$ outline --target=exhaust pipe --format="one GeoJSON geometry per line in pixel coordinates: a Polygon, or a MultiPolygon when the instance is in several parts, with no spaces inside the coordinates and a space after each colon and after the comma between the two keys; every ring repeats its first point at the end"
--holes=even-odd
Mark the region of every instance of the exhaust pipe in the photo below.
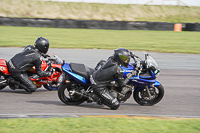
{"type": "Polygon", "coordinates": [[[7,79],[0,81],[0,86],[7,86],[8,85],[7,80],[7,79]]]}
{"type": "Polygon", "coordinates": [[[80,95],[78,96],[83,97],[89,99],[90,97],[86,95],[76,91],[72,90],[73,91],[69,91],[70,95],[80,95]]]}

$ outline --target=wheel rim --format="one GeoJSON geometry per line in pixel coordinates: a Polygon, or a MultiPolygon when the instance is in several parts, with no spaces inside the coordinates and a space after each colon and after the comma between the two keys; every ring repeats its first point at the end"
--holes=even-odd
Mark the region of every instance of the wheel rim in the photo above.
{"type": "Polygon", "coordinates": [[[63,93],[65,100],[69,101],[70,102],[75,102],[82,101],[83,100],[81,96],[76,94],[75,95],[75,91],[79,91],[78,88],[74,88],[74,86],[73,85],[77,86],[75,85],[77,84],[73,84],[72,86],[69,86],[64,89],[63,88],[63,93]]]}
{"type": "Polygon", "coordinates": [[[53,85],[47,84],[43,86],[48,90],[58,90],[59,85],[53,85]]]}
{"type": "Polygon", "coordinates": [[[156,87],[152,88],[150,88],[149,91],[151,95],[151,96],[150,98],[146,89],[141,89],[138,94],[139,103],[140,102],[144,104],[151,103],[158,97],[159,93],[159,89],[156,87]]]}
{"type": "Polygon", "coordinates": [[[154,88],[150,88],[149,91],[151,95],[150,98],[146,89],[142,89],[140,92],[140,97],[146,101],[150,101],[156,98],[157,97],[159,92],[158,89],[154,88]]]}

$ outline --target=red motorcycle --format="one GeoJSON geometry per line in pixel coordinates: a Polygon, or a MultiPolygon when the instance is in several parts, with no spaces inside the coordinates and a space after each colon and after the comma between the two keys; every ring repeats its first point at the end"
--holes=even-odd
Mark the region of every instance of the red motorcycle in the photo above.
{"type": "MultiPolygon", "coordinates": [[[[53,72],[51,76],[49,77],[39,77],[36,73],[35,66],[28,70],[27,73],[29,77],[37,87],[38,88],[42,87],[42,85],[48,90],[57,90],[63,78],[62,69],[61,64],[62,66],[62,60],[57,56],[49,53],[45,55],[44,54],[44,58],[42,63],[41,68],[44,71],[51,71],[53,72]]],[[[8,79],[11,75],[12,76],[9,72],[7,66],[7,61],[4,59],[0,59],[0,90],[4,89],[7,85],[8,86],[12,89],[14,90],[17,88],[13,85],[8,83],[8,79]]]]}

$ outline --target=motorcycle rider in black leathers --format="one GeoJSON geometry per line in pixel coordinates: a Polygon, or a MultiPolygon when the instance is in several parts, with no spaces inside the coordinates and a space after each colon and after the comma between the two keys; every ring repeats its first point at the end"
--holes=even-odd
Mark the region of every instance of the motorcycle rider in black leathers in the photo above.
{"type": "Polygon", "coordinates": [[[115,78],[117,79],[118,83],[121,88],[125,86],[125,81],[123,77],[123,69],[119,65],[127,67],[130,61],[130,51],[124,48],[120,48],[115,50],[114,51],[114,56],[109,57],[107,61],[97,70],[91,75],[90,80],[91,81],[94,92],[101,100],[101,102],[109,107],[114,110],[118,109],[118,108],[120,105],[117,99],[113,97],[110,93],[107,88],[108,83],[109,83],[115,78]]]}
{"type": "Polygon", "coordinates": [[[42,71],[41,66],[43,58],[41,54],[46,54],[49,48],[49,42],[46,38],[40,37],[35,41],[34,45],[36,46],[30,45],[28,45],[23,51],[17,54],[9,60],[7,64],[8,66],[9,72],[12,74],[13,78],[10,78],[8,82],[11,84],[16,85],[14,86],[20,89],[23,89],[30,93],[35,91],[37,89],[36,85],[32,82],[28,76],[27,71],[28,70],[34,66],[35,66],[37,75],[38,75],[41,77],[50,76],[52,72],[42,71]]]}

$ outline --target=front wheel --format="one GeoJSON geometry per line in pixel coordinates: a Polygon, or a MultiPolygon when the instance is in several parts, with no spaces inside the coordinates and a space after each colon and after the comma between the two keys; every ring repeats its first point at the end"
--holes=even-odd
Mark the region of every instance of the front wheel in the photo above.
{"type": "Polygon", "coordinates": [[[67,84],[63,82],[63,84],[62,82],[58,89],[58,96],[60,100],[64,103],[68,105],[78,105],[84,102],[85,102],[85,98],[84,98],[79,95],[72,94],[73,92],[78,91],[79,91],[79,88],[78,88],[76,83],[72,83],[72,82],[67,84]]]}
{"type": "Polygon", "coordinates": [[[61,82],[62,82],[65,77],[65,75],[63,72],[59,78],[59,82],[55,81],[52,83],[47,84],[43,85],[45,89],[49,90],[50,91],[54,90],[58,90],[59,87],[61,82]]]}
{"type": "Polygon", "coordinates": [[[149,91],[151,95],[151,97],[149,97],[148,93],[146,89],[147,88],[137,89],[135,90],[133,96],[135,101],[139,104],[145,106],[151,106],[158,103],[163,97],[164,95],[164,87],[161,85],[153,88],[149,88],[149,91]]]}
{"type": "Polygon", "coordinates": [[[50,91],[54,90],[58,90],[58,87],[60,86],[53,86],[49,84],[44,84],[46,85],[43,85],[45,89],[49,90],[50,91]]]}

